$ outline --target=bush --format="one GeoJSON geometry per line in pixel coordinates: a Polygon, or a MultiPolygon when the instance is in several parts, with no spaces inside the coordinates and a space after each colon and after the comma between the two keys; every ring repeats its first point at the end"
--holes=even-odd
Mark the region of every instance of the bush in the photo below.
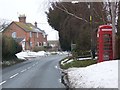
{"type": "Polygon", "coordinates": [[[34,52],[43,51],[44,51],[44,47],[42,45],[41,47],[35,46],[33,49],[34,52]]]}
{"type": "Polygon", "coordinates": [[[39,46],[41,47],[35,46],[33,49],[33,51],[37,52],[40,51],[46,51],[52,48],[51,46],[39,46]]]}
{"type": "Polygon", "coordinates": [[[52,46],[44,46],[44,51],[48,51],[52,49],[52,46]]]}
{"type": "Polygon", "coordinates": [[[2,56],[5,60],[5,58],[15,57],[15,54],[21,51],[22,51],[22,46],[17,43],[12,37],[2,36],[2,56]]]}
{"type": "Polygon", "coordinates": [[[91,56],[90,51],[81,50],[75,49],[72,51],[72,53],[73,57],[77,57],[75,58],[80,57],[86,57],[91,56]]]}

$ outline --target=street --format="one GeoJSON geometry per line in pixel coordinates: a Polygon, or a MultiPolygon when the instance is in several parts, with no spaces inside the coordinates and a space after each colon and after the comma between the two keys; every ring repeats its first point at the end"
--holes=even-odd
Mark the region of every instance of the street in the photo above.
{"type": "Polygon", "coordinates": [[[61,72],[59,68],[59,61],[67,56],[63,55],[51,55],[53,56],[49,56],[39,57],[37,58],[32,60],[28,60],[19,64],[17,64],[13,66],[6,68],[2,70],[2,82],[0,82],[0,85],[2,85],[2,88],[65,88],[65,87],[61,82],[61,72]]]}

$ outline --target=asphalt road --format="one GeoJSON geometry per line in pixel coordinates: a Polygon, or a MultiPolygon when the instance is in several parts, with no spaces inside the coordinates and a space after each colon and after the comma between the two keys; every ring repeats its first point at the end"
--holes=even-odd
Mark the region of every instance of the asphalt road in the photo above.
{"type": "Polygon", "coordinates": [[[43,57],[39,57],[37,58],[32,60],[28,60],[24,62],[20,63],[10,67],[6,68],[2,70],[2,82],[0,82],[0,86],[2,86],[2,88],[65,88],[65,87],[61,82],[61,72],[59,68],[59,61],[67,56],[63,55],[54,55],[52,56],[43,57]]]}

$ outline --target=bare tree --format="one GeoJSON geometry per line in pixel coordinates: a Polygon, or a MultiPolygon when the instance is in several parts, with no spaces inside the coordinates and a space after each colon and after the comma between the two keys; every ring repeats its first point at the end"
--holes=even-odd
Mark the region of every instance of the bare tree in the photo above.
{"type": "Polygon", "coordinates": [[[116,46],[115,48],[116,44],[116,40],[115,42],[116,38],[115,40],[116,32],[116,28],[118,16],[118,4],[119,0],[118,2],[117,0],[112,2],[109,0],[107,0],[105,3],[105,7],[108,18],[106,19],[108,19],[108,23],[111,24],[112,24],[113,29],[112,27],[113,31],[112,29],[112,42],[113,46],[112,44],[113,48],[112,46],[113,50],[113,59],[117,58],[116,57],[116,48],[115,50],[116,46]]]}
{"type": "Polygon", "coordinates": [[[112,14],[114,11],[114,15],[115,17],[114,16],[115,21],[115,25],[117,23],[118,11],[118,2],[116,2],[118,1],[114,2],[110,2],[110,0],[106,0],[106,2],[104,2],[104,10],[106,10],[106,15],[107,13],[108,18],[107,18],[109,23],[112,23],[112,14]],[[112,9],[112,5],[114,8],[114,10],[113,12],[112,9]],[[113,3],[114,3],[114,7],[113,4],[113,3]]]}
{"type": "Polygon", "coordinates": [[[0,32],[4,30],[9,24],[10,22],[7,20],[1,19],[0,22],[0,32]]]}

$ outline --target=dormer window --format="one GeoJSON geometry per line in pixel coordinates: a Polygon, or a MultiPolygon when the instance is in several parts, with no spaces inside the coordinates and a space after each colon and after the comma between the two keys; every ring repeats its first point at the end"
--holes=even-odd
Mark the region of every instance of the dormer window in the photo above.
{"type": "Polygon", "coordinates": [[[16,38],[17,36],[16,32],[13,32],[12,34],[12,38],[16,38]]]}
{"type": "Polygon", "coordinates": [[[32,37],[32,32],[30,32],[30,37],[32,37]]]}

